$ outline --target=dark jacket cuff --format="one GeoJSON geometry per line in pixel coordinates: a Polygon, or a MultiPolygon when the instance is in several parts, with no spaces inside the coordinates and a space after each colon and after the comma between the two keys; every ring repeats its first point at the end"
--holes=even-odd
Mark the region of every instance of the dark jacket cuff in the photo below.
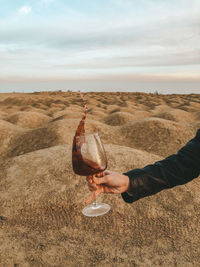
{"type": "Polygon", "coordinates": [[[131,203],[140,199],[141,198],[152,195],[164,189],[169,187],[164,180],[152,176],[144,171],[144,169],[135,169],[133,170],[123,174],[128,176],[130,180],[130,185],[129,192],[125,192],[121,194],[124,201],[128,203],[131,203]]]}
{"type": "Polygon", "coordinates": [[[125,202],[130,203],[131,203],[139,199],[137,194],[136,184],[135,184],[137,180],[144,172],[143,173],[142,169],[135,169],[128,172],[124,173],[123,174],[129,177],[130,183],[130,187],[128,192],[125,192],[121,194],[122,197],[125,202]]]}

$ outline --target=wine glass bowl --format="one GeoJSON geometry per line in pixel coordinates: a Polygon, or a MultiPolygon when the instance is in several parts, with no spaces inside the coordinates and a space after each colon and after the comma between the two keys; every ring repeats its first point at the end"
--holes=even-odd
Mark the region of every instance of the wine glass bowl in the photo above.
{"type": "MultiPolygon", "coordinates": [[[[81,176],[92,176],[96,174],[101,173],[107,168],[107,160],[105,150],[102,143],[98,133],[93,133],[91,134],[82,135],[78,136],[75,136],[73,141],[72,160],[73,169],[75,173],[81,176]]],[[[110,206],[108,204],[102,203],[93,202],[93,203],[85,207],[82,211],[84,215],[89,216],[97,216],[102,215],[106,213],[110,210],[110,206]]]]}
{"type": "Polygon", "coordinates": [[[99,173],[103,171],[107,168],[107,160],[104,148],[98,133],[93,133],[95,134],[89,134],[80,136],[76,136],[74,141],[73,148],[74,156],[72,160],[73,168],[74,172],[79,175],[84,176],[88,176],[99,173]]]}

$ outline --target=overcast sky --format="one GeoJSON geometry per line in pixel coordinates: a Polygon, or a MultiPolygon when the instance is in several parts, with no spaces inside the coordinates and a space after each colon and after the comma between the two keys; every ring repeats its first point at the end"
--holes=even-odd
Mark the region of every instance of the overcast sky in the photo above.
{"type": "Polygon", "coordinates": [[[115,90],[172,92],[200,93],[200,0],[76,0],[0,0],[0,92],[13,91],[56,90],[115,90]]]}

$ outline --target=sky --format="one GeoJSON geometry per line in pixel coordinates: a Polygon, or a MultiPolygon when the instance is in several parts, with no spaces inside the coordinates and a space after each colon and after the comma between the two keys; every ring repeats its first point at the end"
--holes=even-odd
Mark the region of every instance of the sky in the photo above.
{"type": "Polygon", "coordinates": [[[44,90],[64,90],[103,91],[136,91],[170,93],[200,93],[200,0],[94,0],[0,0],[0,92],[28,92],[44,90]]]}

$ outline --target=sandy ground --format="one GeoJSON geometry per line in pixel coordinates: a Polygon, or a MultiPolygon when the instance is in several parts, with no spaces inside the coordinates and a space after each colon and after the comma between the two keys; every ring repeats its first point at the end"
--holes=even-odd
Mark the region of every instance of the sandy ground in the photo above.
{"type": "MultiPolygon", "coordinates": [[[[119,195],[102,195],[98,199],[110,204],[112,209],[108,214],[95,218],[89,218],[82,215],[83,202],[89,194],[85,179],[74,174],[71,165],[71,149],[72,139],[82,114],[82,103],[78,94],[70,92],[43,92],[30,94],[0,94],[0,250],[0,267],[39,266],[51,267],[82,266],[200,266],[200,226],[199,222],[200,214],[200,179],[196,179],[189,183],[169,190],[165,190],[153,196],[142,199],[132,204],[126,204],[119,195]]],[[[89,108],[89,112],[85,129],[89,133],[98,131],[104,143],[108,159],[108,169],[115,171],[124,172],[134,168],[139,168],[154,162],[174,153],[194,136],[195,132],[200,126],[200,95],[166,95],[135,93],[88,93],[84,95],[89,108]]]]}

